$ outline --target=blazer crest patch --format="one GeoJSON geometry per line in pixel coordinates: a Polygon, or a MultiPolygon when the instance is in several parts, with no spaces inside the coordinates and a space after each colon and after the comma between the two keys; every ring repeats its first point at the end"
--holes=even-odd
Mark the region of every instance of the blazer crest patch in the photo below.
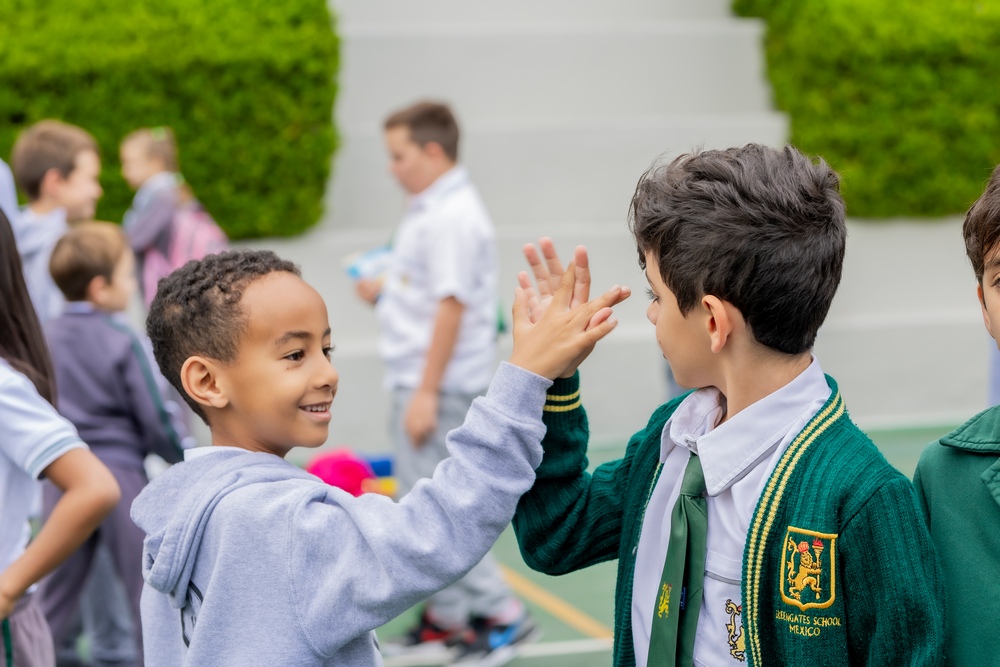
{"type": "Polygon", "coordinates": [[[838,535],[825,533],[789,526],[783,542],[780,590],[782,601],[803,611],[813,608],[828,608],[835,602],[836,542],[838,535]]]}
{"type": "Polygon", "coordinates": [[[728,635],[728,641],[731,657],[740,662],[744,662],[746,658],[745,636],[741,618],[742,612],[742,604],[736,604],[732,599],[726,599],[725,611],[730,617],[730,622],[725,625],[728,635]]]}

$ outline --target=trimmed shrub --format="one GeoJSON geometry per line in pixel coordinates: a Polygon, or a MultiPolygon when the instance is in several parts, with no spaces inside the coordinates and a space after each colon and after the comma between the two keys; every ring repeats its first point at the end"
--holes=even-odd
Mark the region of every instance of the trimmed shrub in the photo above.
{"type": "Polygon", "coordinates": [[[179,144],[181,169],[196,195],[233,238],[297,234],[318,221],[336,138],[332,122],[338,47],[326,0],[6,0],[0,6],[0,155],[9,156],[17,132],[43,118],[56,118],[79,125],[94,134],[102,149],[104,195],[97,216],[119,221],[133,196],[120,174],[118,147],[121,139],[134,128],[172,126],[179,144]]]}
{"type": "Polygon", "coordinates": [[[822,155],[842,174],[849,213],[854,216],[931,216],[964,212],[981,193],[994,165],[1000,162],[1000,87],[995,84],[1000,61],[1000,0],[916,0],[900,3],[871,2],[867,0],[735,0],[734,7],[739,14],[762,17],[768,21],[767,60],[777,106],[790,115],[793,143],[806,152],[822,155]]]}

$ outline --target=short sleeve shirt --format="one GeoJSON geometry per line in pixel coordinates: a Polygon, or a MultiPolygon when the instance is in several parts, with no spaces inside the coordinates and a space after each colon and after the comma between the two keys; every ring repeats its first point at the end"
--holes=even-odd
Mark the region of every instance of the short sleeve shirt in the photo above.
{"type": "Polygon", "coordinates": [[[386,385],[390,388],[414,388],[420,384],[440,301],[453,296],[465,307],[454,351],[439,388],[444,392],[477,393],[488,387],[493,370],[497,324],[497,268],[494,231],[485,207],[463,168],[455,166],[424,191],[411,198],[408,211],[394,237],[391,258],[377,311],[381,332],[379,348],[387,369],[386,385]]]}
{"type": "Polygon", "coordinates": [[[76,429],[42,398],[28,378],[0,358],[0,573],[23,553],[30,535],[28,520],[37,491],[38,479],[46,467],[69,450],[86,447],[77,434],[76,429]]]}

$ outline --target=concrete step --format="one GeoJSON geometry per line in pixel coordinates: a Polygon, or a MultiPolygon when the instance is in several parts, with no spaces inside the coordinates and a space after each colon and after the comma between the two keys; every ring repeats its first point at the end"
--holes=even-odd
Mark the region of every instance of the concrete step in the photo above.
{"type": "Polygon", "coordinates": [[[465,0],[358,0],[332,0],[331,5],[342,28],[360,24],[405,24],[433,22],[443,24],[475,22],[561,20],[614,20],[623,18],[640,19],[658,19],[721,18],[729,15],[729,0],[620,0],[612,3],[600,0],[481,0],[472,2],[465,0]]]}
{"type": "Polygon", "coordinates": [[[763,22],[745,19],[696,20],[669,21],[567,21],[528,24],[508,22],[453,25],[432,24],[385,26],[375,24],[344,27],[337,117],[342,126],[381,121],[388,112],[418,99],[433,98],[451,102],[465,123],[492,120],[531,119],[590,119],[618,115],[682,113],[752,113],[770,110],[769,88],[766,84],[762,48],[763,22]]]}
{"type": "MultiPolygon", "coordinates": [[[[471,122],[465,125],[461,158],[477,184],[498,229],[513,226],[540,226],[551,223],[600,223],[624,219],[638,177],[660,156],[669,157],[698,148],[720,148],[754,142],[781,146],[787,133],[787,119],[783,114],[768,112],[756,114],[688,114],[669,116],[608,118],[594,121],[471,122]]],[[[328,190],[327,212],[323,224],[335,229],[380,228],[386,238],[397,223],[403,209],[403,194],[388,173],[386,152],[378,125],[341,127],[344,132],[328,190]]]]}

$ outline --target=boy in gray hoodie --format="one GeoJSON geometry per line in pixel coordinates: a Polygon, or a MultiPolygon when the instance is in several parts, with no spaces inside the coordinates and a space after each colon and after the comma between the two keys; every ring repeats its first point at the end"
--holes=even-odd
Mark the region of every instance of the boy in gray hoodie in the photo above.
{"type": "Polygon", "coordinates": [[[514,348],[509,362],[501,365],[486,395],[474,402],[464,425],[448,435],[451,456],[398,503],[374,493],[356,497],[326,485],[283,459],[291,447],[318,447],[326,441],[338,376],[330,363],[331,331],[323,298],[300,278],[298,268],[267,251],[232,251],[190,263],[161,282],[146,324],[161,371],[210,427],[213,447],[186,451],[184,459],[148,485],[132,505],[132,518],[144,531],[142,620],[147,666],[208,665],[216,666],[277,665],[381,665],[374,629],[461,576],[479,561],[509,522],[520,496],[531,487],[541,457],[542,417],[547,388],[617,324],[609,309],[629,295],[627,288],[616,288],[587,302],[588,278],[569,269],[543,318],[531,325],[527,295],[519,288],[514,309],[514,348]]]}

